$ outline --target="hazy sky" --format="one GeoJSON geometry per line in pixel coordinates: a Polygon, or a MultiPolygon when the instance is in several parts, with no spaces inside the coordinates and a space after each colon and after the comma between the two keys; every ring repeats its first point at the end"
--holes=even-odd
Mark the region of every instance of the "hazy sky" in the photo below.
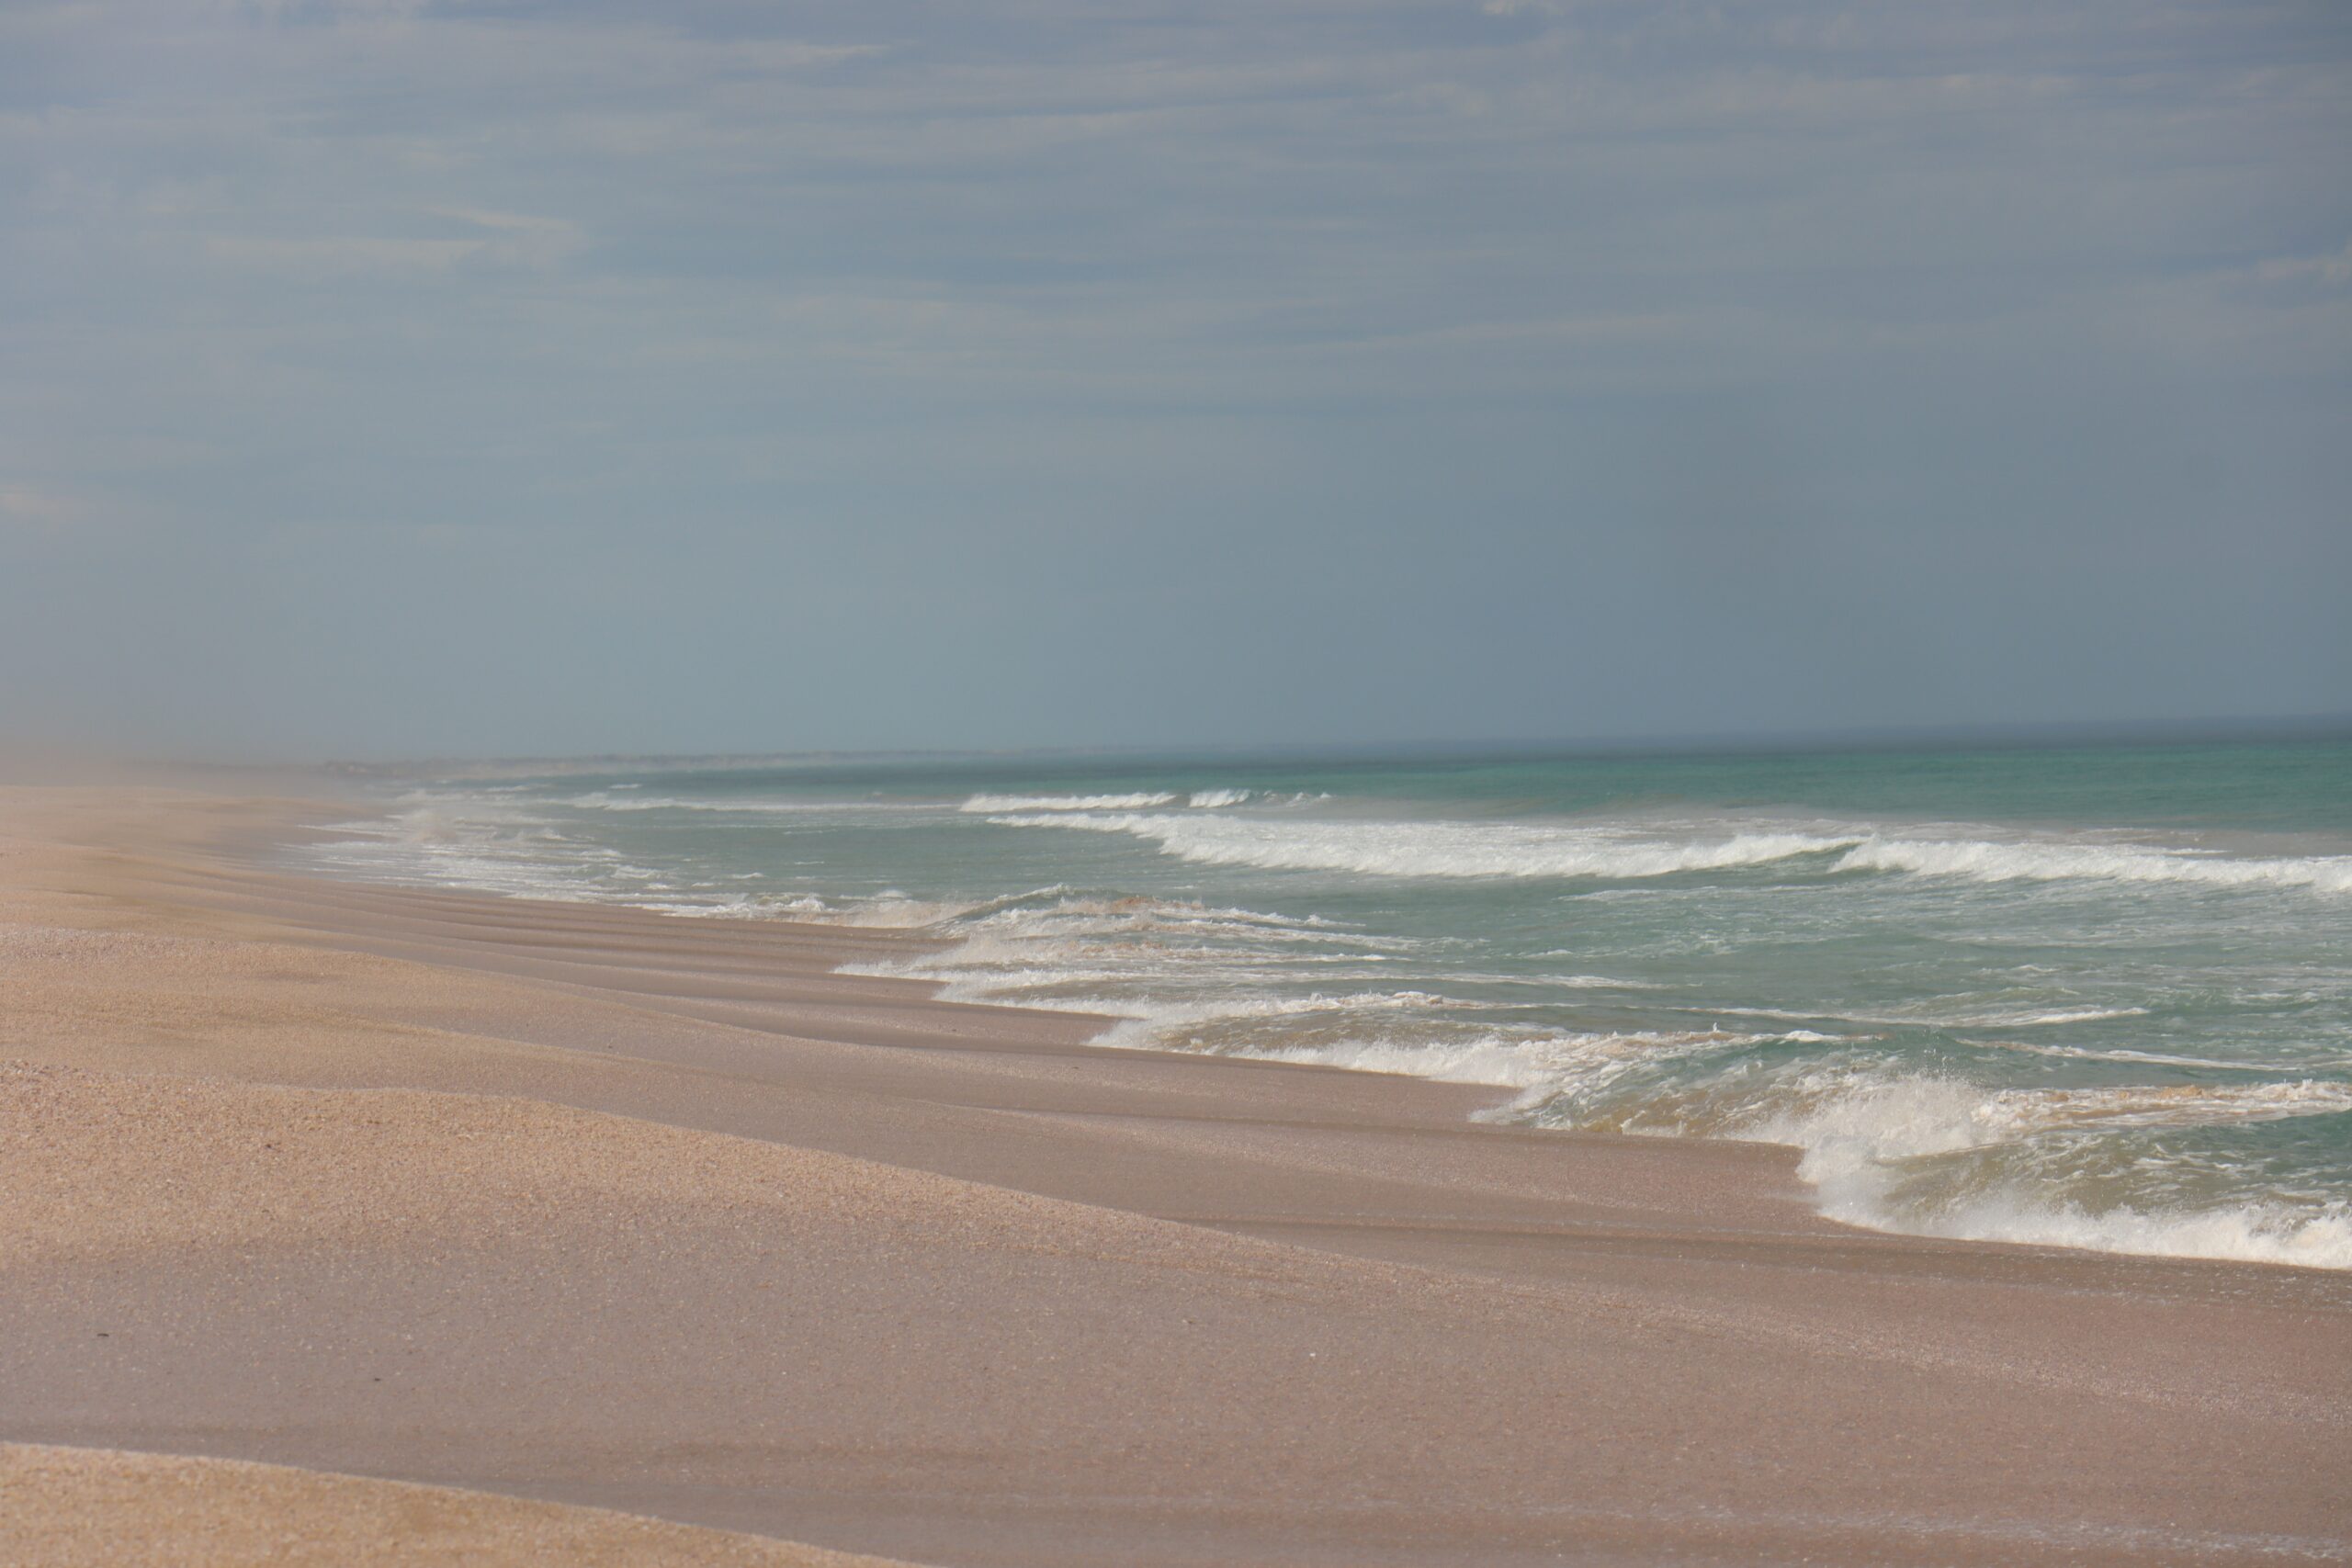
{"type": "Polygon", "coordinates": [[[834,5],[8,0],[0,5],[0,735],[299,755],[1595,736],[2352,710],[2352,6],[2321,3],[1693,5],[1672,0],[1201,0],[834,5]]]}

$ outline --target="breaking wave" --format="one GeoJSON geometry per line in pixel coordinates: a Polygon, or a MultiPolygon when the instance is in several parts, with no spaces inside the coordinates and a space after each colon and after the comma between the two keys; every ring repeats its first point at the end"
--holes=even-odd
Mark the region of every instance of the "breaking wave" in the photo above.
{"type": "Polygon", "coordinates": [[[1216,809],[1240,805],[1256,797],[1257,792],[1246,789],[1209,788],[1183,794],[1169,791],[1083,795],[1018,795],[976,794],[965,800],[957,809],[965,813],[979,815],[1041,812],[1064,813],[1131,812],[1182,804],[1193,809],[1216,809]]]}
{"type": "Polygon", "coordinates": [[[1640,877],[1770,862],[1848,848],[1854,840],[1795,833],[1737,834],[1718,840],[1678,842],[1633,837],[1614,829],[1447,822],[1292,822],[1257,818],[1113,813],[1062,816],[1008,814],[991,816],[997,825],[1023,828],[1050,827],[1132,835],[1157,843],[1163,852],[1194,863],[1342,872],[1406,877],[1640,877]]]}
{"type": "Polygon", "coordinates": [[[612,789],[563,797],[556,803],[574,809],[618,812],[681,811],[718,814],[760,815],[831,814],[848,812],[906,812],[922,809],[912,803],[828,800],[797,800],[766,797],[697,799],[618,793],[628,786],[616,786],[612,789]]]}
{"type": "Polygon", "coordinates": [[[2352,1269],[2352,1204],[2283,1193],[2179,1191],[2160,1201],[2100,1201],[2098,1184],[2064,1168],[2085,1164],[2084,1134],[2203,1128],[2352,1113],[2352,1083],[2324,1079],[2240,1085],[2188,1084],[2081,1089],[1992,1089],[1949,1076],[1883,1070],[1840,1054],[1807,1059],[1785,1047],[1850,1043],[1807,1031],[1768,1034],[1706,1031],[1485,1035],[1443,1043],[1374,1039],[1266,1050],[1267,1057],[1518,1090],[1486,1118],[1639,1134],[1736,1137],[1793,1145],[1803,1151],[1799,1168],[1828,1217],[1871,1229],[1963,1239],[2049,1245],[2128,1254],[2210,1258],[2352,1269]]]}
{"type": "Polygon", "coordinates": [[[1759,866],[1810,856],[1826,856],[1818,869],[1830,874],[1877,871],[1985,882],[2090,880],[2233,887],[2305,888],[2325,893],[2352,893],[2352,856],[2251,857],[2154,845],[1889,837],[1864,828],[1669,833],[1615,826],[1432,820],[1291,820],[1255,816],[1202,818],[1142,810],[1175,797],[1072,797],[1048,816],[1015,797],[976,796],[964,807],[1006,827],[1068,829],[1132,836],[1154,843],[1162,852],[1194,863],[1421,878],[1645,878],[1699,871],[1759,866]]]}
{"type": "Polygon", "coordinates": [[[1174,804],[1180,797],[1171,792],[1124,794],[1020,795],[978,794],[968,797],[958,809],[975,814],[1008,812],[1084,812],[1108,810],[1135,810],[1174,804]]]}
{"type": "MultiPolygon", "coordinates": [[[[1744,1132],[1804,1149],[1799,1173],[1815,1186],[1827,1216],[1871,1228],[1967,1239],[2059,1246],[2120,1253],[2212,1258],[2352,1269],[2352,1211],[2342,1202],[2242,1193],[2217,1200],[2185,1191],[2164,1201],[2100,1201],[2075,1190],[2090,1183],[2051,1180],[2050,1161],[2034,1159],[2035,1140],[2094,1131],[2195,1127],[2342,1113],[2352,1109],[2352,1084],[2311,1081],[2225,1088],[2187,1085],[2100,1089],[1990,1090],[1942,1077],[1912,1076],[1855,1081],[1807,1103],[1758,1116],[1744,1132]]],[[[2083,1159],[2078,1139],[2059,1143],[2073,1159],[2083,1159]]]]}
{"type": "Polygon", "coordinates": [[[2084,879],[2130,883],[2176,883],[2222,887],[2308,888],[2334,894],[2352,893],[2352,856],[2267,858],[2239,857],[2158,846],[1871,838],[1854,844],[1835,869],[1892,871],[1987,882],[2084,879]]]}

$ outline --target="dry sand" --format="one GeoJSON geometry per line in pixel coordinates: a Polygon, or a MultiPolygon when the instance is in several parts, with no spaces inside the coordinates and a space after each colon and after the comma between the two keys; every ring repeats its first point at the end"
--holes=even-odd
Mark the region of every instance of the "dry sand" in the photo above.
{"type": "Polygon", "coordinates": [[[889,1568],[884,1560],[684,1526],[616,1512],[239,1461],[34,1445],[0,1444],[0,1553],[15,1568],[237,1568],[265,1563],[298,1568],[889,1568]]]}
{"type": "Polygon", "coordinates": [[[905,948],[899,933],[730,922],[328,883],[257,870],[250,852],[305,817],[300,804],[120,787],[0,792],[0,1438],[297,1465],[303,1472],[19,1449],[0,1461],[0,1559],[46,1562],[264,1560],[424,1561],[814,1561],[566,1503],[939,1564],[1579,1562],[2286,1562],[2352,1559],[2352,1279],[2339,1273],[1879,1236],[1819,1219],[1781,1148],[1533,1134],[1466,1122],[1492,1092],[1317,1068],[1090,1048],[1091,1020],[939,1002],[924,984],[831,975],[843,959],[905,948]],[[412,1494],[351,1475],[475,1490],[412,1494]]]}

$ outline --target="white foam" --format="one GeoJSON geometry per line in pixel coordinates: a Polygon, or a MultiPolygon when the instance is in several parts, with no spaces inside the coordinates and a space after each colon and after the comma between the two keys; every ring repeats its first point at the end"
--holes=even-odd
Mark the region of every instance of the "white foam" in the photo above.
{"type": "Polygon", "coordinates": [[[958,809],[966,813],[1132,811],[1175,804],[1180,796],[1170,792],[1119,794],[1030,795],[976,794],[963,802],[958,809]]]}
{"type": "Polygon", "coordinates": [[[2352,1214],[2339,1209],[2316,1212],[2291,1204],[2254,1202],[2219,1208],[2144,1212],[2124,1206],[2096,1213],[2062,1201],[2038,1201],[2011,1190],[1893,1226],[1877,1222],[1868,1205],[1844,1214],[1834,1197],[1824,1204],[1830,1216],[1878,1228],[1960,1238],[2062,1247],[2134,1255],[2199,1258],[2278,1263],[2337,1269],[2352,1269],[2352,1214]]]}
{"type": "Polygon", "coordinates": [[[2103,1021],[2146,1016],[2149,1010],[2138,1006],[2112,1007],[2093,1006],[2037,1010],[2026,1010],[2011,1013],[1987,1015],[1962,1022],[1962,1027],[2033,1027],[2103,1021]]]}
{"type": "MultiPolygon", "coordinates": [[[[618,795],[609,792],[594,792],[563,798],[559,804],[577,809],[619,812],[677,811],[748,815],[791,815],[854,812],[910,812],[925,809],[917,803],[903,802],[801,800],[746,796],[733,799],[693,799],[664,795],[618,795]]],[[[639,787],[616,785],[615,789],[639,787]]]]}
{"type": "Polygon", "coordinates": [[[1196,809],[1216,809],[1243,804],[1251,798],[1253,792],[1244,789],[1210,789],[1192,792],[1186,804],[1196,809]]]}
{"type": "Polygon", "coordinates": [[[2309,1079],[2244,1085],[2170,1085],[2002,1090],[1986,1095],[1983,1121],[2009,1136],[2063,1127],[2166,1126],[2271,1120],[2352,1111],[2352,1083],[2309,1079]]]}
{"type": "Polygon", "coordinates": [[[1046,816],[1007,810],[989,818],[1001,827],[1049,827],[1125,834],[1153,841],[1165,852],[1192,863],[1414,877],[1649,877],[1695,870],[1754,864],[1849,847],[1856,840],[1797,833],[1742,833],[1718,839],[1661,840],[1611,829],[1503,823],[1375,821],[1280,821],[1264,818],[1143,814],[1131,811],[1046,816]]]}
{"type": "Polygon", "coordinates": [[[1336,1043],[1277,1047],[1250,1054],[1271,1058],[1516,1089],[1523,1093],[1513,1108],[1521,1111],[1559,1096],[1594,1094],[1632,1068],[1667,1057],[1740,1047],[1788,1037],[1776,1034],[1745,1034],[1711,1031],[1553,1032],[1497,1032],[1454,1041],[1351,1040],[1336,1043]]]}
{"type": "MultiPolygon", "coordinates": [[[[1094,1043],[1120,1046],[1159,1047],[1203,1030],[1283,1019],[1332,1018],[1439,1009],[1447,1005],[1444,998],[1427,992],[1406,990],[1384,992],[1323,993],[1273,997],[1229,996],[1179,1001],[1102,996],[1069,998],[1067,1004],[1075,1010],[1119,1016],[1120,1021],[1094,1043]]],[[[1250,1055],[1272,1055],[1271,1052],[1250,1050],[1250,1055]]]]}
{"type": "Polygon", "coordinates": [[[2191,849],[2139,844],[1905,839],[1871,836],[1850,847],[1835,869],[1892,871],[1987,882],[2086,879],[2132,883],[2172,883],[2220,887],[2306,888],[2327,893],[2352,893],[2352,856],[2240,857],[2191,849]]]}
{"type": "Polygon", "coordinates": [[[969,906],[912,898],[899,893],[860,899],[830,899],[817,895],[740,894],[653,901],[632,897],[632,906],[662,913],[701,918],[785,920],[799,923],[892,930],[922,930],[956,917],[969,906]]]}
{"type": "Polygon", "coordinates": [[[1971,1239],[2035,1243],[2123,1253],[2222,1258],[2352,1269],[2352,1219],[2339,1207],[2316,1208],[2270,1201],[2150,1212],[2120,1206],[2096,1212],[2053,1194],[2047,1180],[2003,1184],[1935,1205],[1903,1201],[1897,1193],[1907,1162],[2009,1143],[2060,1128],[2187,1125],[2323,1114],[2352,1109],[2352,1084],[2309,1081],[2289,1084],[1987,1091],[1951,1078],[1915,1076],[1873,1079],[1865,1075],[1807,1102],[1755,1116],[1731,1131],[1803,1148],[1800,1174],[1817,1189],[1825,1214],[1870,1228],[1971,1239]]]}
{"type": "Polygon", "coordinates": [[[1713,1079],[1660,1095],[1655,1075],[1632,1077],[1671,1058],[1695,1058],[1774,1041],[1821,1041],[1817,1033],[1650,1032],[1487,1036],[1446,1042],[1359,1040],[1253,1052],[1276,1058],[1519,1090],[1491,1115],[1515,1120],[1571,1106],[1570,1124],[1624,1132],[1742,1137],[1792,1145],[1804,1151],[1799,1172],[1816,1188],[1823,1213],[1847,1223],[1901,1233],[2070,1247],[2120,1253],[2220,1258],[2352,1269],[2352,1213],[2344,1206],[2255,1200],[2200,1207],[2091,1209],[2068,1201],[2044,1179],[1997,1185],[1934,1205],[1904,1201],[1899,1190],[1910,1162],[2018,1145],[2037,1134],[2073,1129],[2180,1126],[2327,1114],[2352,1110],[2352,1083],[2324,1080],[2233,1086],[2149,1086],[2087,1089],[1990,1090],[1949,1077],[1875,1076],[1847,1062],[1826,1062],[1777,1080],[1713,1079]]]}
{"type": "Polygon", "coordinates": [[[2211,1058],[2119,1048],[2108,1049],[2059,1045],[2007,1040],[1981,1038],[1969,1041],[1969,1044],[2066,1060],[2181,1066],[2224,1070],[2243,1069],[2246,1063],[2223,1061],[2211,1058]]]}
{"type": "Polygon", "coordinates": [[[1334,1045],[1289,1046],[1254,1054],[1266,1059],[1522,1090],[1548,1085],[1552,1076],[1542,1063],[1527,1052],[1522,1042],[1490,1036],[1448,1043],[1367,1042],[1351,1042],[1334,1045]]]}
{"type": "Polygon", "coordinates": [[[2156,1085],[2073,1089],[1988,1089],[1949,1077],[1928,1075],[1873,1076],[1833,1065],[1769,1090],[1764,1109],[1733,1121],[1740,1132],[1770,1141],[1795,1144],[1826,1158],[1835,1149],[1881,1163],[2013,1142],[2041,1133],[2070,1127],[2182,1126],[2269,1120],[2352,1111],[2352,1083],[2315,1080],[2244,1085],[2156,1085]]]}
{"type": "MultiPolygon", "coordinates": [[[[1623,979],[1607,976],[1589,974],[1565,974],[1536,976],[1476,976],[1481,980],[1490,983],[1538,986],[1549,989],[1617,989],[1629,990],[1658,988],[1654,983],[1623,979]]],[[[1533,954],[1537,957],[1583,956],[1574,952],[1555,951],[1533,954]]]]}
{"type": "MultiPolygon", "coordinates": [[[[1427,878],[1639,878],[1748,866],[1836,852],[1839,858],[1820,869],[1833,873],[1873,871],[1988,882],[2092,880],[2209,886],[2302,888],[2325,893],[2352,893],[2352,856],[2261,857],[2222,854],[2197,848],[2112,841],[2080,842],[2032,838],[1897,836],[1868,825],[1809,823],[1725,828],[1723,824],[1656,825],[1202,817],[1151,812],[1177,797],[1142,795],[1047,797],[975,795],[962,808],[1012,828],[1057,827],[1135,836],[1182,860],[1200,863],[1427,878]]],[[[1204,792],[1190,798],[1195,806],[1233,792],[1204,792]]]]}
{"type": "MultiPolygon", "coordinates": [[[[1961,1010],[1929,1005],[1881,1013],[1838,1010],[1835,1014],[1714,1003],[1707,1010],[1723,1015],[1797,1021],[1833,1017],[1839,1021],[1883,1027],[1934,1030],[2014,1029],[2062,1025],[2147,1016],[2149,1009],[2134,1006],[2105,1007],[2100,1006],[2026,1008],[1961,1010]]],[[[2017,1043],[1996,1040],[1975,1043],[2006,1047],[2015,1046],[2017,1043]]]]}
{"type": "MultiPolygon", "coordinates": [[[[1184,1028],[1216,1016],[1248,1017],[1264,1009],[1309,1011],[1345,1006],[1323,987],[1350,980],[1386,981],[1390,949],[1412,946],[1410,940],[1356,932],[1325,919],[1160,897],[1112,897],[1056,886],[967,907],[942,918],[933,929],[957,938],[950,949],[875,964],[852,971],[936,980],[949,998],[1097,1012],[1155,1021],[1153,1027],[1184,1028]],[[1264,987],[1286,979],[1306,979],[1319,988],[1316,998],[1269,1002],[1264,987]]],[[[1122,1036],[1144,1032],[1140,1021],[1122,1036]]]]}

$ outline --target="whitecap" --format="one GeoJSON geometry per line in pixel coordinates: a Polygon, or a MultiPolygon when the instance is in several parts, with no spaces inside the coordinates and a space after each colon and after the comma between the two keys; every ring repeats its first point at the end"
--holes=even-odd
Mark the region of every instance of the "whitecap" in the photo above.
{"type": "Polygon", "coordinates": [[[1871,836],[1851,846],[1836,864],[1838,871],[1875,870],[1986,882],[2091,880],[2147,884],[2169,883],[2228,888],[2258,887],[2305,888],[2325,893],[2352,893],[2352,856],[2240,857],[2191,849],[2139,844],[1905,839],[1871,836]]]}
{"type": "Polygon", "coordinates": [[[1131,811],[1175,804],[1180,796],[1165,791],[1118,794],[1029,795],[977,794],[965,800],[957,809],[970,815],[1012,812],[1088,812],[1112,810],[1131,811]]]}
{"type": "Polygon", "coordinates": [[[1155,842],[1165,853],[1197,863],[1351,873],[1406,877],[1650,877],[1689,871],[1755,864],[1846,848],[1856,840],[1799,833],[1742,833],[1713,840],[1662,840],[1608,829],[1434,821],[1305,821],[1204,816],[1147,815],[1130,811],[1046,816],[1006,808],[989,818],[996,825],[1017,828],[1048,827],[1130,835],[1155,842]]]}

